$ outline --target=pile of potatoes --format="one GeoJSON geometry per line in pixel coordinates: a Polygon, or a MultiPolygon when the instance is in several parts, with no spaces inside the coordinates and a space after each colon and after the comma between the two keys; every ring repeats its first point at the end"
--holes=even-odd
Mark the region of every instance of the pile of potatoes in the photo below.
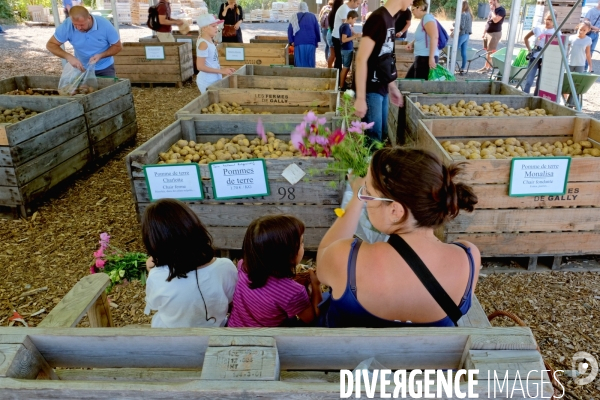
{"type": "MultiPolygon", "coordinates": [[[[202,113],[207,114],[255,114],[251,109],[245,108],[241,106],[235,102],[230,103],[226,102],[221,102],[219,103],[214,103],[207,107],[202,109],[202,113]]],[[[261,114],[272,114],[269,112],[262,112],[261,114]]]]}
{"type": "Polygon", "coordinates": [[[0,107],[0,123],[16,123],[25,119],[29,118],[38,114],[37,112],[21,107],[18,107],[10,109],[2,107],[0,107]]]}
{"type": "Polygon", "coordinates": [[[262,140],[257,138],[250,140],[243,134],[234,137],[230,139],[222,138],[215,143],[197,143],[193,141],[179,140],[168,151],[159,154],[160,160],[158,164],[193,163],[204,164],[215,161],[244,160],[256,158],[261,158],[270,159],[292,157],[300,157],[301,153],[293,147],[292,143],[277,139],[272,132],[267,132],[267,142],[263,144],[262,140]]]}
{"type": "Polygon", "coordinates": [[[29,88],[25,90],[14,90],[6,93],[6,95],[27,95],[42,96],[58,95],[58,91],[50,89],[46,90],[38,90],[34,91],[33,89],[29,88]]]}
{"type": "Polygon", "coordinates": [[[449,106],[439,103],[432,105],[421,105],[418,101],[414,104],[425,114],[446,117],[462,117],[471,116],[494,117],[513,116],[517,117],[538,116],[551,116],[554,114],[548,113],[543,109],[538,109],[530,110],[529,107],[515,109],[499,101],[495,101],[491,103],[484,103],[480,106],[474,101],[465,102],[463,99],[449,106]]]}
{"type": "Polygon", "coordinates": [[[527,141],[514,138],[509,138],[505,139],[498,139],[494,141],[489,140],[483,141],[471,140],[465,143],[457,141],[445,141],[441,143],[444,149],[452,156],[461,156],[467,159],[510,159],[514,157],[540,157],[571,156],[576,158],[581,157],[600,157],[600,149],[593,147],[591,142],[586,140],[575,143],[571,140],[562,141],[555,141],[552,145],[548,142],[542,143],[541,141],[531,144],[527,141]]]}

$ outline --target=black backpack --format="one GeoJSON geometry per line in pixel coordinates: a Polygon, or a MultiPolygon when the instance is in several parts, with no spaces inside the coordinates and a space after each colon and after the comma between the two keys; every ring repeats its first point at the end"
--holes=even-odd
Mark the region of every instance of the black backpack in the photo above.
{"type": "Polygon", "coordinates": [[[161,25],[159,21],[159,16],[157,6],[150,6],[148,10],[148,15],[147,26],[151,29],[155,31],[157,31],[160,29],[161,25]]]}

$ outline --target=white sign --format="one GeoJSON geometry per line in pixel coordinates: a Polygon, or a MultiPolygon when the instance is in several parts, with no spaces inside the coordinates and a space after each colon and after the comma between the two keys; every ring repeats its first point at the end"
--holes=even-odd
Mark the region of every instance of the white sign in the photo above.
{"type": "Polygon", "coordinates": [[[264,159],[255,159],[257,160],[241,161],[213,162],[209,164],[209,168],[213,187],[213,197],[216,199],[225,199],[266,196],[270,195],[270,190],[267,177],[266,166],[264,159]]]}
{"type": "MultiPolygon", "coordinates": [[[[543,58],[544,61],[540,73],[539,96],[546,99],[556,102],[559,97],[562,98],[560,91],[562,90],[563,66],[563,61],[557,36],[550,44],[544,53],[543,58]]],[[[565,42],[566,37],[561,35],[560,38],[563,42],[563,47],[565,42]]],[[[550,39],[551,35],[546,35],[545,41],[546,40],[550,39]]]]}
{"type": "Polygon", "coordinates": [[[533,25],[534,18],[536,13],[536,5],[528,5],[527,4],[526,9],[524,16],[523,27],[523,31],[528,31],[532,29],[533,25]]]}
{"type": "Polygon", "coordinates": [[[146,59],[151,60],[163,60],[165,59],[165,55],[164,48],[163,46],[145,46],[145,51],[146,59]]]}
{"type": "Polygon", "coordinates": [[[190,38],[177,38],[176,41],[180,43],[188,42],[188,43],[192,44],[192,39],[190,38]]]}
{"type": "Polygon", "coordinates": [[[226,55],[226,60],[231,61],[245,61],[244,48],[232,48],[228,47],[225,49],[226,55]]]}
{"type": "Polygon", "coordinates": [[[512,158],[511,171],[509,186],[509,196],[559,195],[566,194],[567,183],[571,157],[545,157],[541,158],[512,158]]]}
{"type": "Polygon", "coordinates": [[[204,198],[202,189],[201,180],[200,169],[198,164],[170,164],[166,165],[149,165],[143,167],[149,194],[151,201],[166,198],[170,198],[184,200],[201,200],[204,198]]]}
{"type": "Polygon", "coordinates": [[[292,163],[287,167],[283,170],[282,175],[289,183],[293,185],[295,184],[303,178],[306,174],[301,168],[294,163],[292,163]]]}

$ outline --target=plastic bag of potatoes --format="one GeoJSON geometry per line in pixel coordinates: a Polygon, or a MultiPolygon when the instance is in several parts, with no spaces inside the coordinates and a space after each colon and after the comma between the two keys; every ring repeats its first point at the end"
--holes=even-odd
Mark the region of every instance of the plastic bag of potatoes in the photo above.
{"type": "Polygon", "coordinates": [[[272,132],[267,132],[267,142],[265,143],[257,138],[250,140],[244,135],[237,135],[230,139],[222,138],[215,142],[197,143],[193,141],[179,140],[166,152],[159,153],[159,164],[192,163],[205,164],[216,161],[243,160],[257,158],[275,159],[275,158],[298,157],[302,156],[298,149],[294,148],[291,141],[287,142],[276,138],[272,132]]]}
{"type": "Polygon", "coordinates": [[[494,117],[514,117],[545,116],[553,116],[553,114],[547,112],[543,109],[538,109],[530,110],[529,107],[515,109],[499,101],[495,101],[491,103],[484,103],[480,106],[474,101],[465,102],[465,100],[461,100],[456,103],[448,105],[438,103],[431,105],[421,105],[418,101],[414,104],[425,114],[446,117],[466,117],[471,116],[494,117]]]}
{"type": "Polygon", "coordinates": [[[572,140],[555,141],[554,143],[538,141],[532,144],[524,140],[521,141],[515,138],[506,138],[508,139],[485,140],[487,141],[470,140],[466,142],[458,141],[445,141],[441,143],[443,148],[453,157],[464,157],[471,160],[482,159],[510,159],[514,157],[540,157],[571,156],[575,158],[584,157],[600,157],[600,148],[594,148],[591,142],[586,140],[576,143],[572,140]]]}

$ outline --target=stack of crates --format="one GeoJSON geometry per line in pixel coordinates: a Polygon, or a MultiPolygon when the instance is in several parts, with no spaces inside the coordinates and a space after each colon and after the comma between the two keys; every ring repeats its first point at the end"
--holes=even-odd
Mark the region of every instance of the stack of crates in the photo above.
{"type": "MultiPolygon", "coordinates": [[[[559,25],[564,21],[570,11],[575,7],[576,1],[574,0],[562,0],[558,1],[552,0],[552,6],[556,16],[556,20],[559,25]]],[[[575,33],[578,25],[582,16],[582,5],[580,4],[571,15],[561,29],[562,34],[568,34],[575,33]]],[[[534,18],[532,26],[543,25],[543,17],[549,10],[547,2],[549,0],[537,0],[534,18]]]]}

